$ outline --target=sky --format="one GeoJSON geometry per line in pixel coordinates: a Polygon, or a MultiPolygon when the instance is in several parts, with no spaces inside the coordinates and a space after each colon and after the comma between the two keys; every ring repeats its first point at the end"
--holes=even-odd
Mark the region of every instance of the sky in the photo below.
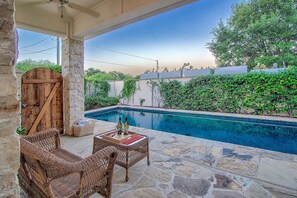
{"type": "MultiPolygon", "coordinates": [[[[137,75],[147,70],[151,70],[156,68],[157,60],[161,71],[166,67],[170,70],[178,69],[185,63],[189,63],[196,68],[216,67],[215,58],[206,46],[207,42],[210,42],[212,38],[211,31],[219,23],[220,19],[225,20],[230,16],[232,6],[237,3],[245,1],[246,0],[202,0],[135,23],[90,39],[85,41],[85,69],[92,67],[106,71],[119,71],[133,75],[137,75]]],[[[29,58],[36,60],[49,60],[56,63],[56,38],[52,36],[20,29],[18,29],[19,39],[19,61],[29,58]]]]}

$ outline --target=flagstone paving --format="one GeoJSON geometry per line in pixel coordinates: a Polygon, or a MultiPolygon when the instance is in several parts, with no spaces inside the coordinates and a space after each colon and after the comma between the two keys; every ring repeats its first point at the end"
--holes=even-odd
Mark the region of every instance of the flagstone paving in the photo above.
{"type": "MultiPolygon", "coordinates": [[[[165,197],[172,198],[190,198],[194,197],[215,198],[243,198],[247,197],[254,198],[290,198],[297,197],[297,156],[237,145],[207,140],[141,128],[131,127],[131,130],[150,136],[150,155],[151,163],[148,167],[145,159],[136,164],[129,169],[129,181],[125,183],[125,169],[115,165],[112,197],[117,198],[161,198],[165,197]]],[[[94,134],[82,137],[74,137],[64,136],[61,138],[62,146],[66,149],[83,157],[91,155],[94,134]]],[[[96,121],[95,133],[98,134],[113,129],[116,124],[110,122],[96,121]]],[[[93,198],[101,196],[99,195],[93,195],[93,198]]]]}

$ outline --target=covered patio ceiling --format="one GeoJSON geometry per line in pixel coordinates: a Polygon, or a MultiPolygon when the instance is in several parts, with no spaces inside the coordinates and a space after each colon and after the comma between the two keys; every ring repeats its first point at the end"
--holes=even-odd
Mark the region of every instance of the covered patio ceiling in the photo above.
{"type": "Polygon", "coordinates": [[[82,1],[78,0],[27,0],[16,0],[16,13],[15,18],[18,28],[21,28],[62,37],[70,37],[76,39],[85,40],[135,22],[150,17],[198,0],[86,0],[82,1]],[[93,11],[92,14],[86,10],[71,6],[73,4],[78,4],[93,11]],[[62,1],[64,4],[63,8],[60,6],[62,1]],[[63,11],[63,18],[60,17],[63,11]],[[99,16],[95,16],[97,12],[99,16]]]}

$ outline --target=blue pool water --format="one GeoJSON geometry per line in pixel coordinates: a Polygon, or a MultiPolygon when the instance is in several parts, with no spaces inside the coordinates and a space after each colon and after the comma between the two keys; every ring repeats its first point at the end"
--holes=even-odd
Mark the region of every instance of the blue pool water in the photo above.
{"type": "Polygon", "coordinates": [[[124,121],[124,119],[127,115],[130,126],[134,126],[151,129],[184,135],[230,143],[260,148],[292,154],[297,154],[297,123],[289,122],[271,121],[254,119],[238,118],[218,116],[214,116],[191,114],[186,113],[170,112],[155,110],[145,110],[126,108],[116,108],[108,110],[103,110],[91,113],[87,113],[85,116],[90,118],[117,123],[120,115],[124,121]]]}

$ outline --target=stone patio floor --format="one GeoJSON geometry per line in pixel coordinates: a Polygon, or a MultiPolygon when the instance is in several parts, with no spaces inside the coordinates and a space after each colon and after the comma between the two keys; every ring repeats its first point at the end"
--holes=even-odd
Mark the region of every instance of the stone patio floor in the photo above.
{"type": "MultiPolygon", "coordinates": [[[[117,198],[159,198],[163,197],[174,198],[200,197],[209,198],[242,198],[246,197],[257,198],[267,197],[272,198],[288,198],[297,197],[297,155],[293,155],[259,149],[237,145],[207,140],[169,133],[135,127],[129,127],[134,131],[150,136],[150,159],[151,163],[148,167],[145,159],[132,166],[129,170],[129,181],[125,183],[125,169],[115,165],[112,197],[117,198]]],[[[61,141],[62,145],[65,149],[84,157],[91,155],[94,135],[89,135],[82,137],[76,137],[62,136],[61,141]]],[[[110,122],[96,121],[95,135],[115,128],[115,124],[110,122]]],[[[92,198],[101,197],[100,195],[93,195],[92,198]]]]}

